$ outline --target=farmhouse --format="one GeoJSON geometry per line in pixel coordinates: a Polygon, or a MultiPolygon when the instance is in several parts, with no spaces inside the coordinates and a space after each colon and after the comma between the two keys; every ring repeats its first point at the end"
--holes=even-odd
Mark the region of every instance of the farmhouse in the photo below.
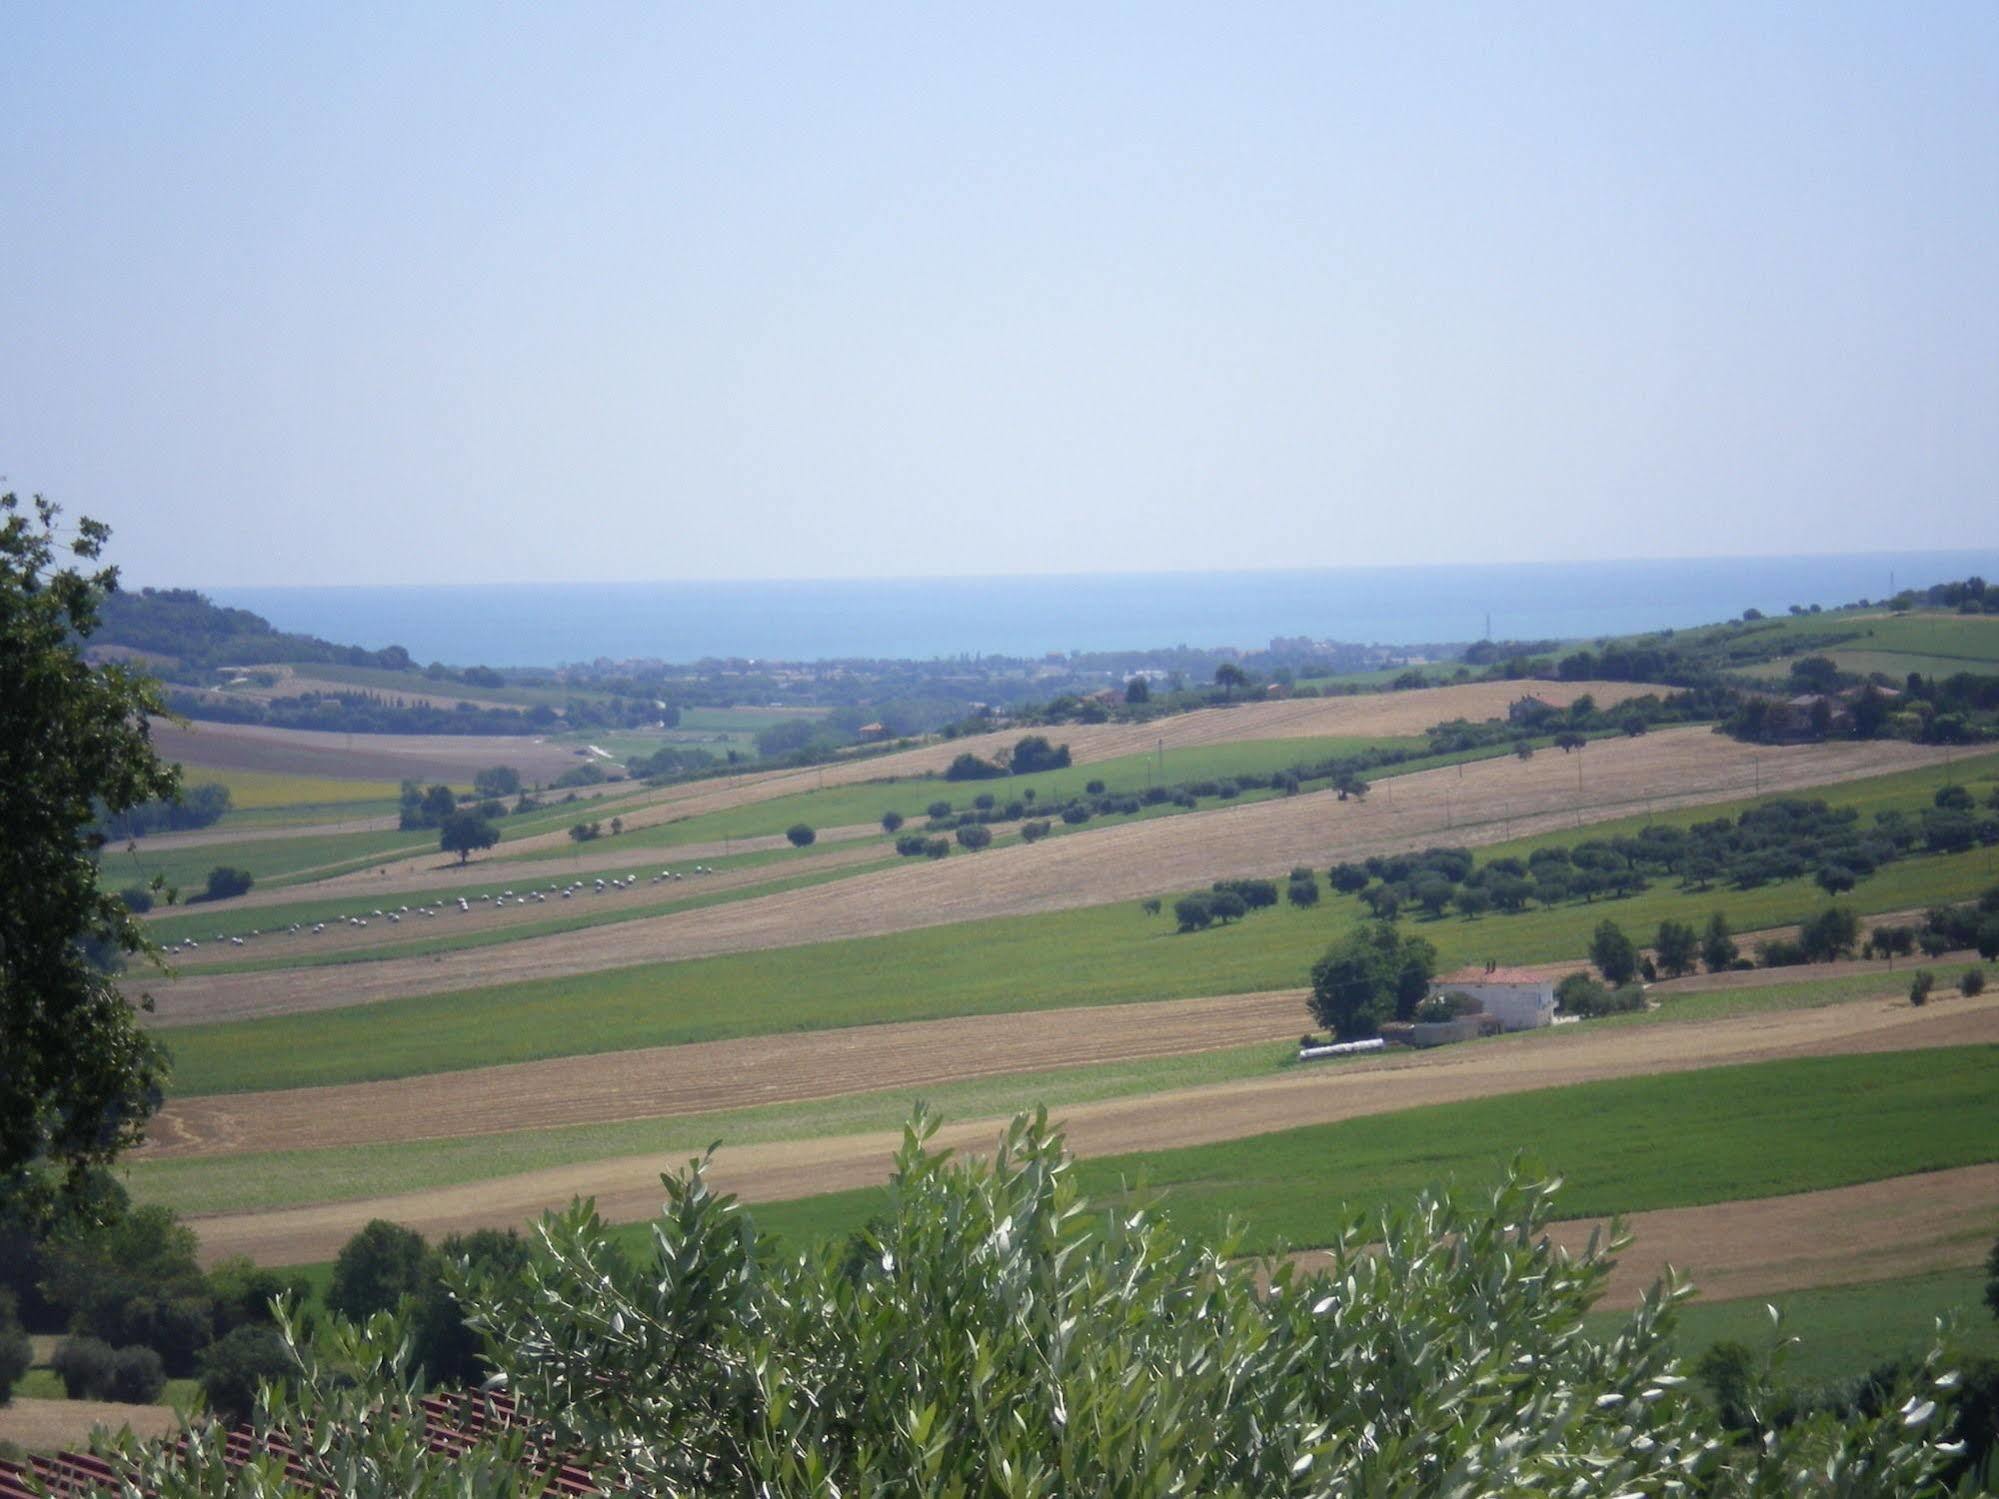
{"type": "Polygon", "coordinates": [[[1555,1012],[1555,980],[1528,970],[1490,966],[1482,968],[1468,967],[1433,979],[1429,992],[1432,997],[1457,992],[1479,1001],[1486,1013],[1499,1021],[1503,1030],[1514,1031],[1551,1026],[1555,1012]]]}

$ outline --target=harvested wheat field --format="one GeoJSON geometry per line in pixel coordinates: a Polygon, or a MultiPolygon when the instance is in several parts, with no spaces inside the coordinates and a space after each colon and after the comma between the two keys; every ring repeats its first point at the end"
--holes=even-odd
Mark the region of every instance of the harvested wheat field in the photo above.
{"type": "Polygon", "coordinates": [[[581,763],[571,749],[530,736],[352,734],[197,721],[183,727],[163,718],[149,720],[154,747],[164,759],[217,768],[365,780],[398,780],[405,777],[467,783],[479,768],[509,764],[527,778],[545,781],[581,763]]]}
{"type": "Polygon", "coordinates": [[[1479,844],[1601,820],[1746,794],[1820,785],[1929,764],[1944,751],[1898,741],[1754,749],[1697,727],[1596,744],[1583,753],[1488,760],[1385,780],[1363,801],[1342,801],[1328,791],[1117,826],[861,875],[829,885],[739,901],[724,906],[421,959],[242,975],[193,975],[152,989],[160,1003],[159,1024],[175,1024],[295,1012],[655,962],[858,937],[980,919],[1097,905],[1373,853],[1417,848],[1430,843],[1479,844]]]}
{"type": "Polygon", "coordinates": [[[250,1151],[352,1146],[395,1140],[443,1139],[528,1128],[664,1117],[887,1090],[917,1089],[973,1079],[1200,1052],[1295,1037],[1305,1023],[1304,990],[855,1027],[580,1056],[365,1084],[175,1099],[155,1118],[135,1159],[214,1156],[250,1151]]]}
{"type": "MultiPolygon", "coordinates": [[[[1078,1105],[1062,1114],[1071,1148],[1083,1157],[1169,1149],[1435,1104],[1614,1078],[1786,1058],[1999,1042],[1999,994],[1923,1011],[1888,1003],[1853,1003],[1819,1010],[1652,1027],[1568,1027],[1431,1052],[1399,1054],[1327,1068],[1295,1070],[1267,1078],[1078,1105]]],[[[413,1193],[269,1211],[192,1217],[206,1262],[243,1252],[265,1264],[301,1263],[329,1258],[370,1218],[387,1217],[431,1236],[478,1227],[516,1224],[580,1195],[594,1197],[607,1220],[627,1221],[651,1216],[660,1206],[659,1173],[685,1164],[678,1158],[655,1155],[609,1159],[413,1193]]],[[[721,1148],[710,1175],[715,1186],[753,1201],[799,1198],[883,1181],[901,1135],[881,1132],[721,1148]]],[[[997,1136],[999,1120],[947,1121],[935,1143],[978,1151],[997,1136]]]]}
{"type": "Polygon", "coordinates": [[[178,1417],[172,1406],[60,1399],[41,1399],[17,1396],[0,1408],[0,1442],[13,1442],[27,1452],[47,1453],[61,1449],[80,1449],[86,1446],[93,1428],[102,1425],[114,1434],[128,1425],[136,1436],[159,1436],[178,1430],[178,1417]]]}

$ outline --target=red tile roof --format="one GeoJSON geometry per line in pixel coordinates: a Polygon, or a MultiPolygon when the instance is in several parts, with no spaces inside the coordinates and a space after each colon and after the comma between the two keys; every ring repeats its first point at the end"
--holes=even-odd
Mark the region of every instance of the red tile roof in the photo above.
{"type": "Polygon", "coordinates": [[[1433,981],[1440,986],[1464,984],[1541,985],[1554,982],[1552,977],[1534,969],[1521,967],[1500,967],[1489,970],[1482,967],[1467,967],[1440,976],[1433,981]]]}

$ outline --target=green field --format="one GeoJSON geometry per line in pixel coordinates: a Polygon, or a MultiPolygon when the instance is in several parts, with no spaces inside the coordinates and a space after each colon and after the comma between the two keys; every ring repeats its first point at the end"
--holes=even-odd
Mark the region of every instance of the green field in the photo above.
{"type": "MultiPolygon", "coordinates": [[[[1949,1345],[1959,1356],[1999,1358],[1999,1323],[1983,1303],[1985,1277],[1980,1270],[1963,1270],[1725,1301],[1694,1300],[1681,1307],[1674,1342],[1682,1357],[1691,1360],[1718,1340],[1734,1340],[1759,1350],[1771,1348],[1776,1337],[1798,1340],[1778,1365],[1780,1384],[1812,1384],[1848,1377],[1894,1357],[1921,1354],[1935,1338],[1937,1320],[1952,1317],[1958,1328],[1949,1345]],[[1783,1315],[1782,1334],[1775,1333],[1767,1310],[1774,1304],[1783,1315]]],[[[1592,1313],[1591,1332],[1610,1335],[1624,1318],[1622,1313],[1592,1313]]]]}
{"type": "MultiPolygon", "coordinates": [[[[517,1131],[438,1142],[413,1142],[368,1148],[291,1151],[132,1164],[130,1182],[134,1194],[190,1213],[247,1210],[418,1190],[615,1156],[657,1152],[676,1160],[720,1137],[738,1144],[897,1128],[919,1097],[951,1118],[997,1117],[1041,1105],[1058,1110],[1105,1099],[1267,1076],[1296,1064],[1290,1044],[1248,1046],[1175,1057],[1098,1064],[933,1086],[914,1093],[895,1090],[650,1120],[517,1131]]],[[[1904,974],[1883,971],[1841,978],[1667,998],[1658,1009],[1590,1021],[1590,1029],[1661,1025],[1799,1010],[1902,994],[1904,974]]],[[[1478,1047],[1560,1044],[1571,1032],[1560,1028],[1470,1043],[1478,1047]]],[[[1299,1028],[1310,1023],[1301,1001],[1299,1028]]]]}
{"type": "MultiPolygon", "coordinates": [[[[1999,1047],[1979,1046],[1918,1052],[1780,1061],[1564,1087],[1411,1110],[1196,1147],[1080,1161],[1078,1182],[1097,1201],[1124,1201],[1131,1192],[1158,1203],[1180,1232],[1212,1243],[1229,1223],[1242,1227],[1247,1254],[1328,1244],[1349,1224],[1439,1185],[1474,1194],[1487,1190],[1515,1159],[1562,1177],[1558,1213],[1574,1219],[1792,1194],[1999,1160],[1999,1113],[1993,1109],[1990,1082],[1999,1047]],[[1849,1127],[1864,1110],[1867,1130],[1849,1127]]],[[[754,1206],[758,1226],[792,1244],[822,1242],[856,1230],[884,1205],[882,1188],[754,1206]]],[[[643,1243],[644,1226],[634,1225],[629,1242],[643,1243]]]]}
{"type": "MultiPolygon", "coordinates": [[[[221,1092],[379,1079],[541,1058],[787,1031],[1303,986],[1312,962],[1364,912],[1355,898],[1331,896],[1308,911],[1282,904],[1237,923],[1186,936],[1130,903],[936,927],[878,937],[656,964],[389,1001],[356,1008],[173,1031],[179,1092],[221,1092]]],[[[1739,931],[1797,921],[1823,907],[1824,895],[1804,878],[1749,891],[1682,892],[1665,886],[1631,898],[1470,920],[1407,923],[1437,945],[1442,970],[1473,962],[1581,961],[1596,922],[1608,918],[1645,937],[1665,918],[1699,921],[1724,908],[1739,931]]],[[[1993,883],[1992,851],[1909,859],[1864,882],[1848,901],[1857,911],[1885,911],[1968,897],[1993,883]]]]}

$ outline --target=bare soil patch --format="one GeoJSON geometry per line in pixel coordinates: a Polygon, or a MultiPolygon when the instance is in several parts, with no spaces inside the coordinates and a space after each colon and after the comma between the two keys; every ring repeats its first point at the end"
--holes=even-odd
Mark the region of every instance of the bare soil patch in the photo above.
{"type": "Polygon", "coordinates": [[[1443,842],[1477,844],[1746,794],[1827,784],[1927,764],[1943,752],[1898,741],[1763,748],[1742,745],[1697,727],[1596,744],[1584,752],[1488,760],[1385,780],[1363,801],[1342,801],[1329,791],[1104,828],[1077,835],[870,873],[824,886],[620,925],[612,932],[568,933],[421,960],[241,975],[190,976],[155,987],[165,1024],[286,1013],[663,961],[859,937],[987,918],[1068,909],[1205,886],[1210,882],[1443,842]]]}
{"type": "Polygon", "coordinates": [[[196,721],[184,727],[163,719],[150,720],[153,744],[164,759],[202,766],[323,777],[373,780],[411,778],[468,782],[477,770],[496,765],[511,765],[529,779],[547,780],[582,762],[566,747],[528,736],[354,734],[196,721]]]}
{"type": "Polygon", "coordinates": [[[0,1440],[12,1441],[28,1452],[46,1453],[64,1449],[83,1450],[94,1427],[102,1424],[114,1433],[127,1426],[139,1436],[160,1436],[178,1430],[178,1417],[171,1406],[28,1398],[19,1396],[0,1408],[0,1440]]]}
{"type": "MultiPolygon", "coordinates": [[[[1094,1156],[1194,1145],[1421,1106],[1612,1078],[1794,1057],[1917,1049],[1999,1041],[1999,994],[1917,1011],[1904,1004],[1858,1002],[1819,1010],[1642,1028],[1566,1028],[1471,1045],[1287,1072],[1266,1078],[1080,1105],[1063,1113],[1070,1145],[1079,1155],[1094,1156]]],[[[254,1213],[193,1218],[206,1261],[244,1252],[266,1264],[300,1263],[330,1258],[353,1232],[374,1216],[406,1223],[433,1237],[474,1227],[513,1225],[578,1196],[593,1197],[607,1220],[627,1221],[651,1216],[662,1201],[657,1175],[685,1163],[665,1156],[637,1156],[559,1167],[430,1191],[254,1213]]],[[[748,1200],[778,1200],[870,1185],[884,1180],[900,1135],[880,1132],[721,1148],[711,1179],[748,1200]]],[[[937,1143],[961,1150],[983,1150],[1001,1127],[991,1119],[945,1123],[937,1143]]]]}

